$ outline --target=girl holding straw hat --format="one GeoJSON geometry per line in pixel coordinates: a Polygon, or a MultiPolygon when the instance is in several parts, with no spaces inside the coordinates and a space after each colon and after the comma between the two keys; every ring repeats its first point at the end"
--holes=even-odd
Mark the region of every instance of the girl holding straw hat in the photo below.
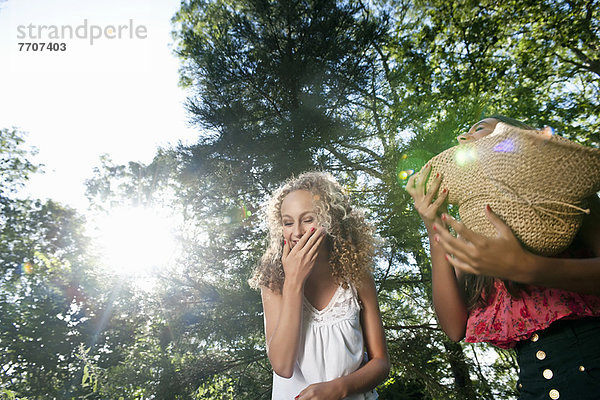
{"type": "MultiPolygon", "coordinates": [[[[415,208],[425,223],[431,246],[433,301],[440,326],[453,341],[488,342],[499,348],[515,348],[520,369],[517,387],[520,400],[541,399],[600,399],[600,202],[595,194],[589,200],[591,212],[584,220],[580,230],[567,250],[555,256],[541,256],[525,249],[508,226],[487,206],[481,210],[498,233],[494,238],[478,234],[447,214],[443,208],[449,193],[442,185],[443,176],[438,173],[430,177],[431,165],[427,165],[421,173],[413,175],[407,183],[407,190],[414,200],[415,208]],[[457,233],[456,237],[450,234],[449,227],[457,233]]],[[[466,134],[459,136],[459,142],[475,141],[492,133],[499,122],[521,128],[532,129],[517,121],[500,116],[480,120],[466,134]]]]}

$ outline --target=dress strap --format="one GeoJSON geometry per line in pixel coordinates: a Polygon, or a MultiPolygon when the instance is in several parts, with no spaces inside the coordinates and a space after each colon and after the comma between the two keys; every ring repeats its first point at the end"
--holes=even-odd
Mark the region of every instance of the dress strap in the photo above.
{"type": "Polygon", "coordinates": [[[354,299],[355,299],[356,303],[360,310],[364,309],[363,308],[363,304],[359,297],[358,292],[356,288],[352,283],[348,283],[348,284],[352,291],[354,299]]]}

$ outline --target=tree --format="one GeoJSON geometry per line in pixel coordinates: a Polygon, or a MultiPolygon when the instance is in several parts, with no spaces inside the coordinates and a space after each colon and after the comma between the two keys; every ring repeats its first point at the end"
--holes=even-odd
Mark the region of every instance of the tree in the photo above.
{"type": "MultiPolygon", "coordinates": [[[[2,328],[0,332],[0,364],[2,369],[1,388],[35,399],[47,396],[62,397],[78,385],[72,378],[79,368],[75,353],[81,339],[76,328],[82,321],[79,305],[83,296],[83,290],[89,280],[76,269],[72,269],[83,261],[82,250],[87,245],[81,235],[81,220],[74,212],[49,201],[44,203],[31,200],[19,200],[14,198],[15,192],[38,167],[28,160],[32,153],[24,148],[24,134],[16,130],[1,129],[0,134],[0,166],[2,173],[0,180],[1,223],[0,230],[0,309],[2,328]]],[[[82,393],[76,388],[74,393],[82,393]]]]}
{"type": "Polygon", "coordinates": [[[181,82],[196,93],[187,102],[193,121],[207,132],[202,143],[212,150],[212,159],[235,160],[236,171],[250,172],[268,182],[279,182],[293,172],[314,168],[316,151],[322,143],[344,143],[359,134],[349,122],[356,107],[352,101],[360,96],[369,75],[372,41],[379,41],[385,29],[385,21],[361,18],[361,8],[350,2],[337,3],[325,0],[273,2],[251,0],[239,2],[217,1],[191,1],[184,3],[174,19],[178,27],[178,54],[183,61],[181,82]],[[272,159],[287,160],[275,168],[272,159]],[[251,158],[246,148],[253,148],[251,158]]]}
{"type": "MultiPolygon", "coordinates": [[[[74,210],[63,206],[51,200],[43,201],[17,198],[17,189],[37,167],[28,160],[32,153],[24,148],[24,134],[16,130],[2,129],[0,133],[0,166],[2,170],[0,181],[0,200],[2,208],[0,215],[0,288],[0,393],[30,399],[51,399],[96,398],[93,387],[81,384],[85,366],[81,359],[83,353],[94,348],[93,361],[104,367],[117,365],[123,361],[121,349],[126,348],[134,339],[131,334],[132,322],[136,322],[133,312],[115,314],[115,310],[136,310],[135,298],[124,285],[107,278],[99,268],[89,240],[84,231],[85,219],[74,210]]],[[[146,325],[145,318],[137,318],[142,326],[146,325]]]]}
{"type": "MultiPolygon", "coordinates": [[[[387,94],[397,90],[389,74],[389,65],[382,65],[383,49],[391,42],[384,30],[387,26],[386,12],[372,12],[359,3],[343,3],[340,7],[331,2],[237,3],[235,7],[225,2],[191,2],[184,5],[175,20],[180,24],[178,53],[183,59],[182,81],[196,91],[189,104],[193,119],[206,133],[199,145],[178,149],[185,186],[202,190],[186,191],[186,197],[200,220],[223,213],[237,203],[254,208],[282,178],[315,166],[339,172],[341,180],[373,211],[373,220],[389,216],[413,227],[409,248],[424,253],[416,217],[405,212],[407,197],[397,183],[396,168],[402,141],[397,139],[403,124],[394,114],[400,102],[386,101],[387,94]]],[[[377,272],[382,286],[382,298],[388,297],[391,303],[383,305],[392,335],[402,345],[392,354],[396,359],[400,358],[406,342],[411,340],[413,326],[425,326],[434,320],[427,302],[417,301],[410,306],[398,307],[400,301],[413,297],[422,298],[428,285],[427,273],[413,267],[398,268],[398,262],[406,263],[410,252],[391,245],[381,262],[395,268],[377,272]],[[405,328],[397,322],[410,321],[405,328]],[[415,305],[426,314],[415,312],[415,305]]],[[[212,226],[209,235],[225,239],[203,247],[199,263],[208,259],[215,263],[226,261],[248,276],[251,264],[225,250],[232,243],[241,244],[240,238],[260,237],[261,231],[240,229],[224,232],[225,228],[212,226]]],[[[438,382],[444,373],[440,367],[421,375],[414,366],[402,372],[438,382]]],[[[415,351],[415,365],[425,365],[424,346],[434,340],[426,328],[420,351],[415,351]]],[[[255,260],[259,247],[245,247],[243,256],[255,260]]],[[[398,232],[401,224],[393,223],[389,231],[398,232]]],[[[392,242],[400,238],[387,234],[392,242]]],[[[438,349],[445,351],[440,342],[438,349]]]]}
{"type": "Polygon", "coordinates": [[[525,118],[533,125],[551,125],[567,136],[585,143],[599,144],[597,117],[599,111],[598,94],[600,79],[598,67],[598,48],[600,41],[597,25],[600,7],[597,1],[550,1],[502,2],[458,0],[449,2],[435,1],[418,1],[423,23],[420,34],[412,42],[420,52],[430,68],[427,78],[431,80],[433,90],[444,101],[474,98],[482,98],[488,114],[499,111],[509,114],[516,118],[525,118]]]}
{"type": "Polygon", "coordinates": [[[376,270],[392,357],[397,373],[425,383],[429,394],[436,397],[485,398],[504,390],[477,374],[476,364],[464,356],[464,346],[450,343],[439,333],[430,306],[430,268],[423,233],[398,174],[418,167],[433,155],[451,146],[456,135],[485,114],[503,112],[539,125],[549,123],[563,133],[584,142],[598,142],[594,132],[597,116],[597,79],[594,69],[598,36],[592,28],[597,11],[594,2],[554,2],[548,4],[414,1],[364,3],[344,2],[338,9],[351,11],[355,33],[330,27],[340,22],[337,6],[323,2],[243,3],[187,2],[176,17],[183,83],[195,91],[188,106],[193,119],[204,131],[199,146],[178,149],[186,176],[203,177],[184,182],[211,189],[188,194],[200,217],[213,203],[212,216],[242,196],[245,204],[257,204],[276,182],[294,172],[315,166],[334,171],[369,211],[386,243],[376,270]],[[300,131],[294,115],[316,115],[300,131]],[[353,59],[352,80],[338,63],[353,59]],[[344,90],[327,91],[327,82],[334,82],[344,90]],[[345,46],[348,37],[361,37],[355,46],[345,46]],[[299,114],[299,110],[315,105],[318,112],[299,114]],[[438,384],[446,378],[454,379],[454,388],[438,384]],[[561,90],[558,82],[569,82],[573,91],[561,90]],[[339,51],[332,51],[331,43],[340,43],[339,51]],[[306,76],[318,77],[306,84],[306,76]],[[322,41],[318,33],[332,40],[322,41]],[[452,376],[445,372],[449,363],[452,376]]]}
{"type": "Polygon", "coordinates": [[[182,63],[181,82],[192,92],[188,104],[191,120],[200,128],[198,144],[158,150],[151,164],[114,165],[106,156],[88,184],[88,196],[99,211],[117,203],[168,208],[183,220],[179,234],[183,248],[176,264],[162,271],[157,293],[135,291],[132,281],[103,278],[106,284],[98,283],[79,233],[76,215],[55,204],[18,203],[7,197],[5,201],[18,212],[3,214],[8,247],[0,250],[8,272],[26,259],[41,267],[36,277],[5,274],[2,293],[16,293],[1,303],[8,320],[4,364],[22,372],[2,381],[6,387],[34,397],[51,387],[53,395],[82,393],[91,398],[269,398],[272,372],[265,353],[260,298],[246,283],[263,250],[265,234],[259,215],[260,204],[284,178],[315,167],[332,171],[369,215],[383,241],[374,270],[393,367],[391,378],[378,389],[382,398],[400,396],[429,399],[511,398],[515,363],[513,353],[448,341],[438,326],[431,306],[430,269],[426,236],[403,185],[406,176],[435,154],[453,145],[456,136],[484,114],[505,113],[536,125],[551,124],[562,134],[591,145],[598,143],[598,5],[596,1],[506,3],[431,0],[383,2],[308,0],[276,2],[259,1],[191,0],[183,3],[174,20],[177,51],[182,63]],[[53,372],[39,379],[28,374],[42,371],[32,358],[13,358],[21,338],[37,338],[35,329],[46,317],[53,321],[46,347],[61,355],[53,372]],[[57,292],[67,282],[76,282],[75,301],[57,292]],[[55,339],[77,331],[67,348],[55,347],[55,339]],[[26,311],[22,320],[29,333],[13,333],[20,311],[26,311]],[[77,322],[76,328],[55,320],[59,313],[77,322]],[[70,351],[81,343],[84,351],[70,351]]]}

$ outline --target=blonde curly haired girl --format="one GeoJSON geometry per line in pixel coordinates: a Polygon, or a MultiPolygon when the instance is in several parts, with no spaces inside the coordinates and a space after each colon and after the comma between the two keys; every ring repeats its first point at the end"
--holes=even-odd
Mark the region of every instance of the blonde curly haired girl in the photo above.
{"type": "Polygon", "coordinates": [[[360,211],[352,207],[349,198],[331,175],[323,172],[309,172],[289,180],[273,194],[266,207],[266,219],[269,229],[269,245],[251,281],[252,285],[261,289],[264,313],[267,353],[273,369],[273,399],[375,399],[377,395],[373,389],[386,378],[389,371],[389,361],[373,278],[370,272],[373,260],[375,241],[372,229],[360,211]]]}
{"type": "Polygon", "coordinates": [[[361,210],[352,207],[349,196],[345,194],[343,189],[330,173],[319,172],[308,172],[289,180],[274,193],[265,208],[265,216],[269,231],[269,245],[251,281],[251,285],[255,288],[264,286],[276,291],[281,291],[285,276],[281,258],[284,246],[283,239],[283,227],[281,215],[281,205],[283,200],[289,193],[299,190],[305,190],[311,193],[317,221],[327,232],[326,241],[330,254],[330,262],[333,275],[337,283],[346,286],[351,283],[359,287],[361,278],[372,270],[373,259],[375,247],[375,240],[372,227],[367,223],[361,210]]]}

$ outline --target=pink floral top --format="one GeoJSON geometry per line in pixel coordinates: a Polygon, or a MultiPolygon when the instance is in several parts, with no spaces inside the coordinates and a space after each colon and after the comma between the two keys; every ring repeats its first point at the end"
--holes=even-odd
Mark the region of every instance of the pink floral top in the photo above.
{"type": "MultiPolygon", "coordinates": [[[[593,316],[600,317],[600,296],[582,294],[575,292],[559,289],[534,286],[526,286],[520,291],[521,297],[513,298],[504,285],[499,279],[494,282],[495,294],[491,297],[487,306],[474,308],[469,315],[467,323],[465,342],[488,342],[500,348],[513,348],[517,342],[530,338],[535,331],[546,329],[551,324],[560,319],[576,319],[593,316]]],[[[589,258],[597,256],[584,243],[578,234],[569,248],[556,256],[558,258],[589,258]]]]}
{"type": "Polygon", "coordinates": [[[500,348],[512,348],[519,341],[528,339],[535,331],[545,329],[553,322],[563,318],[568,319],[576,319],[589,316],[600,316],[600,296],[586,295],[559,289],[529,286],[522,290],[520,298],[513,298],[500,280],[495,280],[495,287],[496,291],[487,307],[473,309],[470,313],[467,323],[465,342],[488,342],[500,348]]]}

